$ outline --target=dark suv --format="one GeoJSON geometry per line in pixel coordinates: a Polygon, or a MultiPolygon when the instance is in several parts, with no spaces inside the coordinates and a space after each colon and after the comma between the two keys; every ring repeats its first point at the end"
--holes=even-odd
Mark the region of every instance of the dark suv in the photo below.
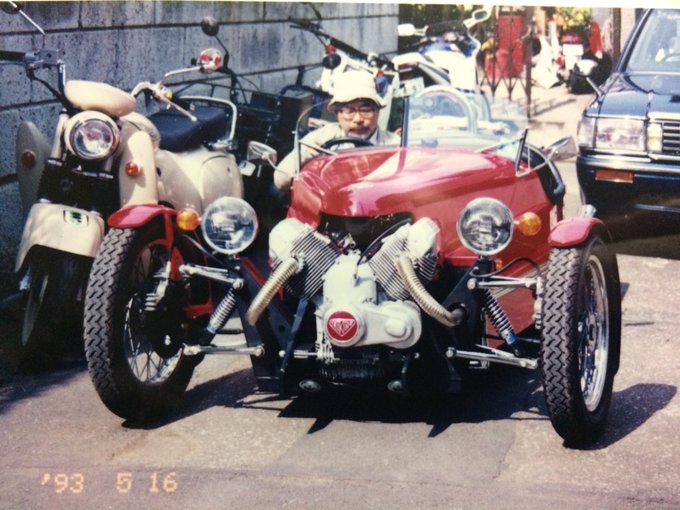
{"type": "Polygon", "coordinates": [[[578,137],[580,153],[577,159],[577,173],[585,202],[595,206],[598,216],[604,219],[618,238],[680,231],[680,9],[654,9],[643,12],[627,42],[615,71],[585,110],[579,125],[578,137]]]}

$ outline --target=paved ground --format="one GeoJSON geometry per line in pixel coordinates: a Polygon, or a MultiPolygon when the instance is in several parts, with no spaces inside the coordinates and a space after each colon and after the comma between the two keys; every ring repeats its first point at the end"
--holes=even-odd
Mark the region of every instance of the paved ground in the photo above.
{"type": "Polygon", "coordinates": [[[499,367],[475,377],[464,393],[450,400],[409,402],[373,395],[339,394],[312,401],[281,399],[255,393],[248,359],[211,357],[198,367],[181,411],[147,428],[134,428],[109,413],[98,399],[82,363],[74,362],[45,375],[17,377],[12,384],[0,384],[0,438],[4,467],[0,468],[0,509],[175,508],[417,508],[549,508],[671,509],[680,506],[680,442],[675,439],[680,422],[678,337],[680,297],[660,291],[670,276],[680,271],[680,260],[622,255],[618,256],[625,293],[622,366],[615,383],[609,427],[601,441],[585,451],[565,449],[553,431],[546,414],[537,372],[499,367]]]}

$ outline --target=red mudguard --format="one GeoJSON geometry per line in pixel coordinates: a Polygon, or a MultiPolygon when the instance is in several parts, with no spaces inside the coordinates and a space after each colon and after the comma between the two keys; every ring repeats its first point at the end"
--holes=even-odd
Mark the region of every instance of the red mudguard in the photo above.
{"type": "MultiPolygon", "coordinates": [[[[549,243],[551,247],[565,248],[578,245],[586,241],[592,232],[596,230],[606,232],[605,226],[602,221],[596,218],[586,217],[575,217],[560,222],[554,227],[549,236],[549,243]]],[[[605,235],[608,241],[608,235],[605,235]]]]}
{"type": "Polygon", "coordinates": [[[107,221],[108,225],[113,228],[136,228],[146,224],[150,221],[159,216],[163,216],[167,222],[177,215],[177,210],[170,208],[155,204],[149,205],[134,205],[125,207],[117,211],[110,216],[107,221]]]}

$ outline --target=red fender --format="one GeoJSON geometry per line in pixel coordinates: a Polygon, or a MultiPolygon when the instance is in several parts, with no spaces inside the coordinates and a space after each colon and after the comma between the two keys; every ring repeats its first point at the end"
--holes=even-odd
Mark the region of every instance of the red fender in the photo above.
{"type": "Polygon", "coordinates": [[[605,230],[604,224],[600,219],[589,217],[575,217],[560,222],[554,227],[549,236],[549,243],[551,247],[565,248],[578,245],[586,241],[594,230],[605,230]]]}
{"type": "MultiPolygon", "coordinates": [[[[179,260],[174,254],[173,249],[175,238],[174,220],[177,215],[177,211],[175,209],[155,204],[149,204],[145,205],[133,205],[124,207],[111,215],[107,220],[108,224],[111,228],[125,229],[126,228],[140,228],[145,226],[158,217],[163,221],[164,229],[164,238],[161,242],[173,253],[172,260],[172,264],[170,277],[176,280],[180,278],[178,267],[179,260]]],[[[210,308],[206,313],[206,308],[200,307],[195,309],[187,308],[187,313],[191,316],[196,316],[211,313],[211,306],[208,302],[207,306],[210,308]]]]}
{"type": "Polygon", "coordinates": [[[156,204],[150,204],[148,205],[133,205],[124,207],[111,215],[107,221],[108,225],[113,228],[135,228],[143,226],[158,216],[163,216],[167,225],[177,214],[177,210],[156,204]]]}

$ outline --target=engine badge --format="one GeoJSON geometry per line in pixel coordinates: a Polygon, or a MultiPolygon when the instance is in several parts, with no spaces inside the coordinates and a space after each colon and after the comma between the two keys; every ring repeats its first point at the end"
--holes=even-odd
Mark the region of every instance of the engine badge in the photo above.
{"type": "Polygon", "coordinates": [[[329,316],[325,326],[328,334],[334,341],[341,342],[350,342],[355,339],[358,331],[358,322],[356,317],[348,311],[336,311],[329,316]]]}

